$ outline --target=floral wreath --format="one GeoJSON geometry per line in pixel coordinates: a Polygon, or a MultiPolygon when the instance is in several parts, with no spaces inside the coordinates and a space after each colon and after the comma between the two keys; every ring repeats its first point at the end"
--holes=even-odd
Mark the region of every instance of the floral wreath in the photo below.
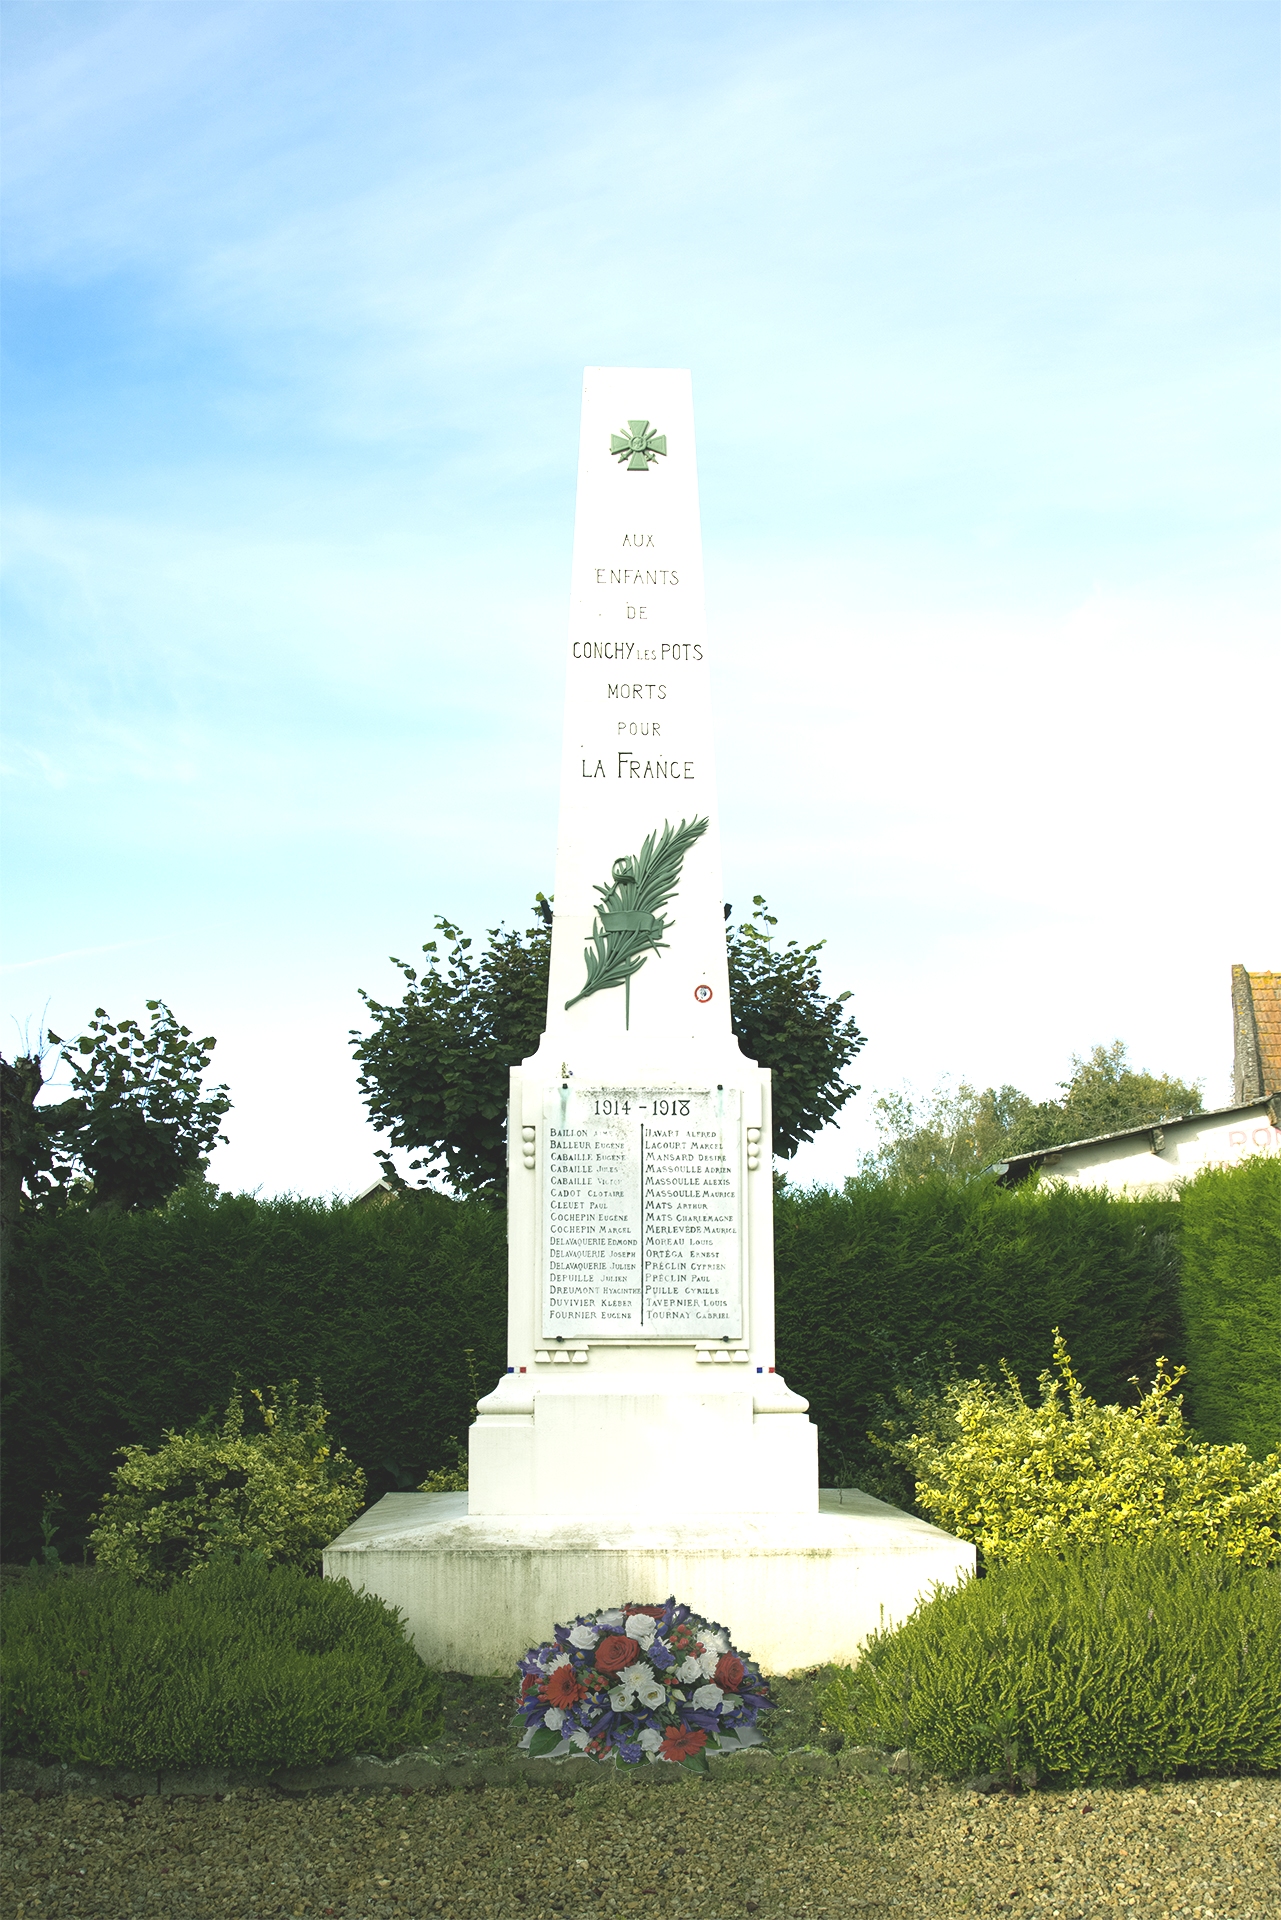
{"type": "Polygon", "coordinates": [[[520,1690],[515,1726],[523,1730],[518,1746],[534,1758],[556,1759],[580,1753],[621,1764],[670,1762],[705,1770],[707,1751],[735,1751],[762,1743],[756,1721],[774,1706],[757,1665],[731,1645],[727,1630],[669,1599],[662,1605],[629,1604],[579,1617],[569,1626],[556,1625],[553,1640],[531,1649],[519,1662],[520,1690]]]}

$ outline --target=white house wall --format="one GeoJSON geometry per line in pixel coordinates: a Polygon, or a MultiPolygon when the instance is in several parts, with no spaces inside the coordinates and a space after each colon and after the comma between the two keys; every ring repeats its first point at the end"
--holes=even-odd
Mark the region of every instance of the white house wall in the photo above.
{"type": "Polygon", "coordinates": [[[1160,1152],[1153,1150],[1150,1130],[1066,1149],[1059,1158],[1045,1161],[1044,1176],[1070,1184],[1104,1187],[1111,1191],[1139,1192],[1170,1189],[1208,1166],[1232,1167],[1257,1154],[1281,1156],[1281,1130],[1269,1121],[1266,1100],[1255,1105],[1166,1123],[1158,1130],[1163,1140],[1160,1152]]]}

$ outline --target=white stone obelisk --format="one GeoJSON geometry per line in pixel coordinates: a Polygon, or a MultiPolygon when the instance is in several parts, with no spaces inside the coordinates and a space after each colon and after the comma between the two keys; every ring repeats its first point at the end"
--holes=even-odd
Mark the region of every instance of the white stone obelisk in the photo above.
{"type": "Polygon", "coordinates": [[[547,1032],[535,1054],[512,1071],[509,1116],[509,1346],[507,1375],[481,1402],[470,1445],[470,1513],[500,1515],[607,1511],[615,1504],[619,1458],[646,1457],[646,1510],[671,1514],[690,1502],[690,1458],[698,1458],[702,1506],[711,1474],[720,1512],[814,1512],[818,1502],[816,1429],[774,1368],[769,1074],[744,1056],[731,1031],[691,386],[687,371],[594,368],[584,378],[547,1032]]]}
{"type": "Polygon", "coordinates": [[[512,1070],[510,1095],[508,1368],[471,1427],[468,1493],[388,1494],[325,1550],[324,1569],[400,1608],[425,1660],[468,1673],[495,1673],[578,1612],[675,1593],[707,1617],[724,1620],[770,1671],[855,1659],[866,1634],[905,1617],[932,1586],[973,1570],[974,1549],[855,1490],[818,1492],[815,1427],[774,1369],[770,1076],[742,1054],[731,1032],[718,844],[690,377],[680,370],[588,369],[584,384],[552,961],[546,1033],[536,1053],[512,1070]]]}

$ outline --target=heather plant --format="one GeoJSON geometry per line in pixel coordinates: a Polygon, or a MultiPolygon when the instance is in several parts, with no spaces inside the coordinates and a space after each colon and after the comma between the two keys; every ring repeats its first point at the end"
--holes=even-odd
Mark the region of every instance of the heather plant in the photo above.
{"type": "Polygon", "coordinates": [[[1247,1566],[1266,1566],[1281,1557],[1281,1454],[1256,1463],[1243,1446],[1201,1443],[1185,1424],[1177,1385],[1185,1371],[1158,1360],[1154,1382],[1133,1407],[1102,1406],[1085,1393],[1057,1328],[1054,1335],[1054,1368],[1040,1374],[1040,1403],[1029,1403],[1012,1371],[1003,1364],[1003,1384],[983,1377],[947,1381],[930,1402],[926,1427],[906,1439],[882,1436],[880,1446],[915,1475],[917,1508],[939,1525],[978,1546],[986,1562],[1019,1560],[1037,1552],[1112,1541],[1166,1541],[1218,1550],[1247,1566]]]}
{"type": "Polygon", "coordinates": [[[856,1668],[838,1670],[820,1699],[824,1723],[851,1744],[910,1749],[922,1769],[954,1778],[986,1776],[992,1785],[1117,1785],[1152,1778],[1276,1769],[1281,1763],[1281,1610],[1278,1571],[1246,1566],[1231,1556],[1167,1539],[1034,1552],[930,1596],[900,1628],[872,1636],[856,1668]]]}
{"type": "Polygon", "coordinates": [[[393,1609],[339,1581],[311,1579],[295,1568],[223,1561],[161,1591],[113,1573],[21,1583],[4,1591],[3,1750],[40,1761],[150,1769],[202,1766],[268,1767],[329,1762],[356,1752],[386,1753],[425,1742],[440,1732],[440,1682],[421,1662],[393,1609]]]}
{"type": "Polygon", "coordinates": [[[321,1549],[362,1509],[366,1477],[326,1435],[327,1411],[319,1401],[301,1402],[295,1381],[251,1393],[257,1424],[246,1431],[244,1399],[237,1387],[220,1426],[205,1421],[181,1434],[171,1429],[155,1452],[138,1445],[122,1448],[123,1460],[101,1505],[89,1543],[99,1565],[157,1587],[197,1573],[214,1561],[254,1557],[266,1562],[314,1569],[321,1549]]]}

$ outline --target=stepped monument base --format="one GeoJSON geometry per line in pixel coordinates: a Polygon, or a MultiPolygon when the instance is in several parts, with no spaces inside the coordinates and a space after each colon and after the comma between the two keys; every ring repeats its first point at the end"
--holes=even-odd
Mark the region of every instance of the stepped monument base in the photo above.
{"type": "Polygon", "coordinates": [[[513,1671],[521,1653],[549,1637],[553,1624],[623,1601],[660,1602],[671,1593],[704,1616],[724,1623],[767,1671],[786,1674],[829,1662],[852,1662],[869,1633],[901,1622],[937,1582],[950,1583],[974,1569],[974,1547],[869,1495],[844,1489],[820,1491],[818,1512],[706,1515],[694,1521],[636,1517],[470,1515],[467,1493],[390,1493],[352,1524],[324,1553],[324,1571],[401,1609],[419,1655],[431,1665],[472,1675],[513,1671]]]}

